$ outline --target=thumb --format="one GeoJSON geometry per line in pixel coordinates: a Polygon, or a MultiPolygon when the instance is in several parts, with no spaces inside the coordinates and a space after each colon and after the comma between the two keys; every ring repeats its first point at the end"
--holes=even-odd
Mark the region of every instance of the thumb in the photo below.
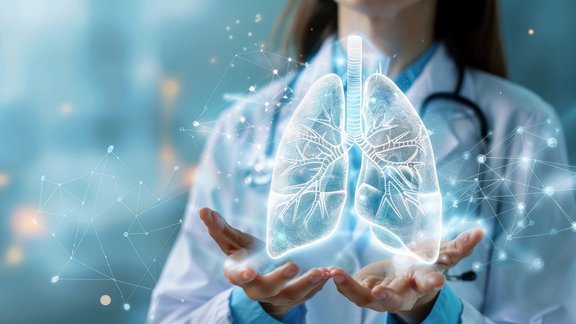
{"type": "Polygon", "coordinates": [[[228,256],[237,251],[245,249],[248,250],[255,250],[261,243],[260,241],[252,236],[241,231],[229,225],[220,214],[208,208],[201,208],[198,212],[201,220],[203,221],[207,228],[210,236],[214,239],[224,253],[228,256]]]}

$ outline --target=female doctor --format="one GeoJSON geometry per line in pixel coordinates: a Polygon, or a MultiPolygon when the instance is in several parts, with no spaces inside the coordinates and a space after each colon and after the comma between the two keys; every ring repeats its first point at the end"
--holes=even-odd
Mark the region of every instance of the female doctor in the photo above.
{"type": "MultiPolygon", "coordinates": [[[[574,221],[574,205],[570,190],[550,190],[552,184],[562,178],[558,167],[544,170],[531,161],[546,161],[548,165],[565,165],[567,158],[558,120],[550,106],[532,93],[504,79],[505,67],[499,36],[496,0],[339,0],[289,0],[284,18],[292,20],[288,34],[301,60],[311,64],[276,81],[222,114],[204,151],[182,229],[153,294],[147,321],[167,323],[281,323],[383,323],[387,322],[468,323],[495,322],[518,323],[576,323],[574,284],[567,277],[575,260],[576,233],[563,230],[574,221]],[[387,73],[406,94],[430,130],[445,207],[444,218],[446,240],[442,244],[438,263],[431,266],[414,266],[399,272],[391,258],[366,235],[368,227],[354,217],[353,207],[349,203],[337,235],[290,257],[290,261],[273,263],[262,256],[268,190],[266,157],[271,156],[291,113],[312,83],[327,73],[345,74],[336,62],[344,50],[335,40],[354,33],[363,34],[381,56],[389,58],[387,73]],[[257,102],[279,97],[277,110],[257,102]],[[286,88],[293,89],[292,100],[282,100],[286,88]],[[479,189],[475,194],[468,193],[471,187],[479,189]]],[[[357,153],[351,152],[351,175],[360,168],[357,153]]]]}

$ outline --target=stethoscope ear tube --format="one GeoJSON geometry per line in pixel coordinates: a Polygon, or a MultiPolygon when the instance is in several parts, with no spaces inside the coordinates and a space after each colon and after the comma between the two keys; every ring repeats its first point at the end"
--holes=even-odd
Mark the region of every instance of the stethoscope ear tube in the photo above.
{"type": "Polygon", "coordinates": [[[489,128],[487,119],[481,108],[476,103],[460,94],[464,78],[465,68],[459,65],[458,66],[458,79],[457,84],[453,92],[440,92],[432,93],[423,100],[420,110],[420,117],[423,119],[427,113],[431,102],[435,100],[451,100],[461,104],[467,107],[471,110],[478,120],[479,124],[481,140],[489,143],[490,139],[489,128]]]}

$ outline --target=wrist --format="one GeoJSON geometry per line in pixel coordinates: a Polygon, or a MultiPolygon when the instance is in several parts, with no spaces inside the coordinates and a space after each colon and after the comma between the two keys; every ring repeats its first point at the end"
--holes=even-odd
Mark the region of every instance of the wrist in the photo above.
{"type": "Polygon", "coordinates": [[[429,315],[434,307],[439,295],[440,290],[424,296],[420,298],[420,299],[411,310],[401,311],[394,314],[402,323],[420,323],[424,321],[429,315]]]}
{"type": "Polygon", "coordinates": [[[282,320],[290,311],[296,307],[297,306],[279,306],[271,304],[272,303],[259,302],[262,308],[263,309],[272,317],[278,320],[282,320]]]}

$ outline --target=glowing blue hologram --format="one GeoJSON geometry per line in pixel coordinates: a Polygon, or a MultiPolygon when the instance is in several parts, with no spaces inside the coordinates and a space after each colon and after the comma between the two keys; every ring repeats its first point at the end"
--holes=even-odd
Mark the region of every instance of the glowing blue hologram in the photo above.
{"type": "Polygon", "coordinates": [[[362,39],[356,35],[348,38],[347,93],[344,99],[343,81],[336,74],[328,74],[314,83],[294,112],[281,139],[275,160],[268,204],[267,251],[270,257],[279,258],[290,252],[328,238],[336,229],[347,198],[348,152],[355,144],[362,150],[362,164],[357,184],[354,204],[357,214],[371,225],[372,235],[384,249],[428,263],[434,263],[438,256],[442,230],[442,201],[436,173],[435,161],[427,131],[414,108],[393,81],[380,73],[371,74],[362,86],[362,39]]]}
{"type": "Polygon", "coordinates": [[[336,74],[328,74],[314,83],[292,116],[281,139],[273,168],[273,174],[268,204],[267,251],[272,258],[279,258],[292,250],[312,243],[331,234],[335,230],[347,197],[346,188],[348,168],[347,150],[344,146],[344,96],[342,82],[336,74]]]}

